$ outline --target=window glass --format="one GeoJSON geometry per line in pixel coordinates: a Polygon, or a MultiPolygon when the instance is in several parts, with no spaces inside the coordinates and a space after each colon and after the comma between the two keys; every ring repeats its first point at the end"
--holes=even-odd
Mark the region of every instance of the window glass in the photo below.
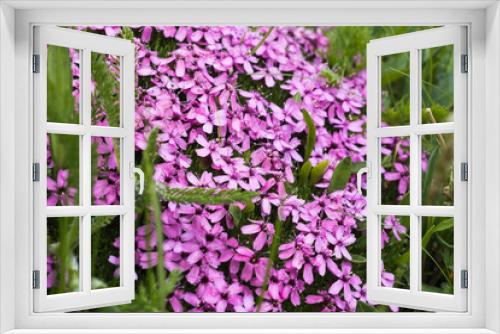
{"type": "Polygon", "coordinates": [[[421,217],[422,231],[422,291],[450,294],[454,294],[454,220],[452,217],[421,217]]]}
{"type": "Polygon", "coordinates": [[[92,137],[92,170],[92,205],[120,205],[120,139],[108,137],[92,137]]]}
{"type": "Polygon", "coordinates": [[[92,52],[91,55],[92,89],[91,100],[92,98],[91,120],[93,125],[119,127],[120,125],[120,75],[121,77],[120,57],[92,52]]]}
{"type": "Polygon", "coordinates": [[[410,121],[410,103],[409,99],[410,81],[410,52],[405,52],[381,57],[381,98],[382,104],[381,109],[381,126],[392,126],[409,125],[410,121]]]}
{"type": "Polygon", "coordinates": [[[453,74],[454,64],[453,44],[434,48],[425,49],[421,50],[421,64],[422,68],[421,85],[422,107],[422,123],[427,124],[432,123],[453,122],[454,94],[454,78],[453,74]]]}
{"type": "Polygon", "coordinates": [[[380,139],[381,147],[380,153],[381,165],[381,204],[386,205],[408,205],[410,193],[410,141],[409,137],[386,137],[380,139]]]}
{"type": "Polygon", "coordinates": [[[79,90],[80,86],[80,50],[51,45],[47,45],[47,121],[50,122],[80,124],[80,114],[79,110],[80,104],[80,94],[79,90]]]}
{"type": "Polygon", "coordinates": [[[410,240],[409,236],[410,230],[410,216],[399,216],[389,215],[387,216],[381,216],[381,245],[382,267],[380,281],[381,287],[388,287],[404,289],[410,289],[410,240]]]}
{"type": "Polygon", "coordinates": [[[422,186],[421,191],[421,196],[422,204],[426,205],[443,206],[453,206],[454,200],[454,172],[453,168],[454,162],[454,138],[453,134],[438,134],[434,135],[425,135],[421,136],[421,145],[422,149],[421,158],[421,170],[422,174],[421,179],[422,186]]]}
{"type": "Polygon", "coordinates": [[[120,286],[120,237],[121,225],[120,216],[95,216],[91,218],[91,273],[92,271],[91,286],[92,289],[100,289],[120,286]],[[113,243],[104,242],[104,240],[113,240],[113,243]]]}
{"type": "Polygon", "coordinates": [[[80,183],[79,181],[80,167],[79,163],[80,159],[80,137],[76,135],[47,134],[47,206],[68,206],[79,205],[80,201],[79,187],[80,183]]]}
{"type": "Polygon", "coordinates": [[[58,218],[47,218],[47,293],[48,295],[80,291],[79,284],[79,219],[78,217],[62,217],[58,218]]]}

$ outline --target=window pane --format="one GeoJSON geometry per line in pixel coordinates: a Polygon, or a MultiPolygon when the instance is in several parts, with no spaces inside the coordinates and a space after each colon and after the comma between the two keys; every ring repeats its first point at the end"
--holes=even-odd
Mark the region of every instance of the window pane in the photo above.
{"type": "Polygon", "coordinates": [[[453,152],[454,148],[453,141],[453,134],[439,134],[435,135],[427,135],[421,136],[422,150],[422,205],[454,206],[454,181],[453,177],[454,173],[453,168],[454,161],[453,152]]]}
{"type": "Polygon", "coordinates": [[[409,125],[410,121],[409,93],[410,91],[410,52],[405,52],[381,57],[381,116],[382,126],[386,126],[409,125]]]}
{"type": "Polygon", "coordinates": [[[421,217],[422,229],[422,291],[453,294],[454,268],[453,258],[454,252],[454,221],[452,217],[421,217]]]}
{"type": "Polygon", "coordinates": [[[97,289],[115,287],[120,286],[120,277],[119,273],[120,257],[120,216],[97,216],[91,218],[91,271],[92,275],[91,284],[91,289],[97,289]]]}
{"type": "Polygon", "coordinates": [[[47,295],[79,291],[79,217],[61,217],[57,218],[47,218],[47,295]]]}
{"type": "Polygon", "coordinates": [[[453,69],[454,64],[453,53],[453,45],[444,46],[421,50],[422,72],[421,92],[422,96],[422,123],[437,123],[453,121],[454,94],[453,69]]]}
{"type": "Polygon", "coordinates": [[[410,163],[410,144],[409,137],[387,137],[380,139],[381,143],[381,187],[381,204],[386,205],[409,205],[410,181],[410,175],[409,171],[410,163]]]}
{"type": "Polygon", "coordinates": [[[409,264],[410,254],[410,242],[409,237],[410,227],[410,220],[409,216],[398,216],[390,215],[388,216],[381,216],[381,257],[383,268],[381,274],[381,286],[408,289],[410,288],[410,268],[409,264]]]}
{"type": "Polygon", "coordinates": [[[79,164],[80,140],[79,136],[75,135],[47,134],[47,206],[70,206],[79,204],[79,175],[80,169],[79,164]]]}
{"type": "Polygon", "coordinates": [[[79,82],[80,72],[79,63],[80,55],[79,50],[72,49],[58,46],[48,45],[47,54],[47,122],[69,123],[76,124],[80,123],[79,106],[79,82]]]}
{"type": "Polygon", "coordinates": [[[91,117],[93,125],[120,127],[120,57],[92,52],[91,56],[92,90],[92,110],[91,117]]]}
{"type": "Polygon", "coordinates": [[[108,137],[92,137],[92,205],[116,205],[120,204],[120,139],[108,137]]]}

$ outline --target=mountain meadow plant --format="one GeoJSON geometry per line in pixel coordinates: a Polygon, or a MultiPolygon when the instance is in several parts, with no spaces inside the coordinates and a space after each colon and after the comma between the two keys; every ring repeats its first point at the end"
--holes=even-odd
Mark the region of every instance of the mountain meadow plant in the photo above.
{"type": "MultiPolygon", "coordinates": [[[[136,164],[145,172],[145,194],[136,196],[136,298],[129,304],[93,310],[104,312],[375,312],[399,311],[397,307],[371,304],[366,295],[366,198],[356,190],[355,173],[366,164],[366,95],[365,46],[370,39],[416,30],[420,27],[255,27],[233,26],[195,27],[152,26],[138,27],[92,26],[74,28],[131,40],[136,48],[136,95],[135,134],[136,164]]],[[[68,292],[78,285],[78,218],[67,218],[48,230],[48,293],[68,292]]],[[[426,216],[423,228],[423,277],[444,292],[453,290],[453,220],[426,216]]],[[[48,138],[48,205],[73,205],[78,202],[78,143],[53,136],[48,138]]],[[[49,97],[48,112],[52,119],[70,124],[78,120],[79,56],[75,50],[56,48],[50,55],[48,85],[67,91],[75,98],[49,97]],[[56,110],[77,110],[63,116],[56,110]]],[[[444,168],[452,153],[453,137],[436,135],[422,140],[423,199],[444,205],[452,202],[452,170],[444,168]]],[[[92,124],[107,126],[119,124],[119,59],[109,55],[92,54],[92,124]]],[[[384,271],[380,281],[387,287],[409,287],[409,217],[381,216],[384,271]]],[[[93,289],[119,285],[119,217],[95,217],[92,224],[92,255],[93,289]]],[[[93,137],[92,200],[95,205],[119,205],[119,145],[110,138],[93,137]]],[[[384,138],[382,142],[383,204],[408,204],[409,186],[409,138],[384,138]]],[[[385,100],[392,101],[384,112],[384,122],[391,126],[410,116],[402,101],[409,100],[408,72],[398,69],[408,67],[403,58],[392,61],[383,83],[385,100]]],[[[447,120],[453,111],[447,90],[426,95],[424,117],[429,122],[447,120]]],[[[445,53],[428,54],[433,63],[422,86],[442,84],[432,75],[453,70],[445,53]]]]}

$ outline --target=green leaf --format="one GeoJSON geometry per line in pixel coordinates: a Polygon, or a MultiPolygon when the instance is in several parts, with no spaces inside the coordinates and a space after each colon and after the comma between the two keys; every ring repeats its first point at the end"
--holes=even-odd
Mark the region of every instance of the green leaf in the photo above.
{"type": "Polygon", "coordinates": [[[133,42],[134,40],[134,34],[131,28],[129,27],[124,26],[122,27],[121,28],[122,32],[121,34],[123,39],[125,39],[129,40],[133,42]]]}
{"type": "Polygon", "coordinates": [[[309,181],[310,186],[313,186],[317,184],[323,177],[329,165],[329,161],[328,160],[324,160],[320,162],[319,162],[316,166],[312,168],[310,175],[310,183],[309,181]]]}
{"type": "Polygon", "coordinates": [[[338,190],[343,190],[346,186],[349,181],[352,171],[352,162],[350,157],[346,157],[337,164],[334,171],[327,191],[331,193],[338,190]]]}
{"type": "Polygon", "coordinates": [[[302,110],[302,113],[307,126],[307,137],[304,154],[304,161],[308,160],[313,150],[316,143],[316,129],[313,120],[309,114],[306,110],[302,110]]]}
{"type": "Polygon", "coordinates": [[[431,237],[435,230],[435,225],[433,225],[429,227],[425,234],[422,238],[422,248],[425,248],[427,245],[431,237]]]}
{"type": "Polygon", "coordinates": [[[296,93],[293,98],[295,102],[300,103],[302,102],[302,99],[300,93],[296,93]]]}
{"type": "Polygon", "coordinates": [[[454,224],[453,218],[449,218],[442,221],[435,227],[434,232],[439,232],[447,230],[451,228],[453,228],[454,224]]]}
{"type": "Polygon", "coordinates": [[[228,210],[232,217],[233,218],[233,222],[237,227],[241,225],[241,223],[243,220],[243,215],[241,210],[238,206],[234,205],[231,205],[228,210]]]}
{"type": "Polygon", "coordinates": [[[364,302],[358,301],[356,309],[356,312],[376,312],[376,309],[372,306],[364,302]]]}
{"type": "Polygon", "coordinates": [[[211,205],[216,205],[231,204],[236,202],[247,203],[251,201],[254,197],[258,196],[259,192],[253,192],[236,189],[224,189],[202,188],[193,187],[181,188],[172,188],[161,185],[157,185],[157,191],[164,201],[171,201],[179,203],[193,203],[211,205]]]}
{"type": "Polygon", "coordinates": [[[241,211],[245,214],[250,214],[254,212],[255,208],[255,204],[251,201],[248,201],[243,204],[245,204],[245,208],[241,211]]]}
{"type": "Polygon", "coordinates": [[[351,262],[356,263],[366,263],[367,259],[363,256],[357,254],[354,254],[353,253],[352,258],[351,262]]]}
{"type": "Polygon", "coordinates": [[[361,168],[366,167],[366,163],[364,162],[356,162],[351,164],[351,173],[352,173],[356,174],[361,168]]]}
{"type": "Polygon", "coordinates": [[[299,186],[299,187],[306,184],[310,174],[312,167],[312,165],[310,161],[308,159],[302,166],[299,172],[298,182],[299,186]]]}

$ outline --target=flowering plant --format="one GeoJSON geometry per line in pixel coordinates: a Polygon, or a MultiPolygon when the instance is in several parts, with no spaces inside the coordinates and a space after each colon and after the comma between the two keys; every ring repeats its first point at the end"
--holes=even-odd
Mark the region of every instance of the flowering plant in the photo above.
{"type": "MultiPolygon", "coordinates": [[[[355,175],[366,159],[366,77],[361,49],[350,55],[352,47],[341,56],[333,43],[341,33],[347,37],[350,32],[341,28],[269,27],[195,27],[149,26],[136,28],[94,26],[77,28],[131,40],[136,46],[136,99],[135,132],[136,164],[142,164],[147,180],[146,195],[136,200],[136,299],[130,304],[105,309],[109,311],[275,312],[290,311],[387,311],[390,307],[371,304],[366,297],[366,249],[365,198],[355,188],[355,175]],[[340,58],[342,63],[331,63],[340,58]]],[[[119,88],[118,58],[106,55],[93,57],[93,120],[103,126],[117,124],[119,110],[113,102],[119,88]]],[[[94,138],[93,202],[97,205],[119,204],[119,148],[110,138],[94,138]]],[[[382,245],[391,251],[381,276],[384,287],[403,286],[409,281],[407,262],[399,258],[408,248],[408,225],[405,217],[387,216],[382,219],[382,245]]],[[[408,194],[408,139],[387,137],[382,143],[384,157],[383,176],[388,201],[404,203],[408,194]]],[[[76,183],[67,179],[79,166],[66,169],[61,154],[56,162],[51,156],[58,138],[49,138],[49,205],[72,205],[77,199],[76,183]]],[[[101,237],[116,228],[111,217],[96,222],[92,237],[110,246],[92,254],[103,275],[95,278],[97,287],[116,285],[118,242],[101,237]],[[99,260],[107,251],[108,263],[99,260]]],[[[49,289],[69,285],[67,272],[74,270],[59,248],[50,259],[49,289]],[[55,277],[51,270],[64,273],[55,277]]],[[[79,95],[78,52],[71,51],[59,56],[70,59],[72,96],[79,95]]],[[[71,253],[75,247],[72,239],[63,251],[71,253]]]]}

